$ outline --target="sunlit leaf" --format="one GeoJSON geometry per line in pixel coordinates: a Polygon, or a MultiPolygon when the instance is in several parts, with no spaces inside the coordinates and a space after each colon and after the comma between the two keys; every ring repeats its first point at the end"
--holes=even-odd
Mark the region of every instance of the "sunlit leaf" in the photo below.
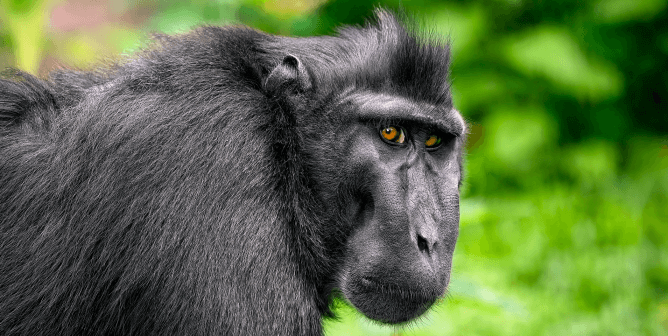
{"type": "Polygon", "coordinates": [[[622,89],[623,80],[621,75],[614,66],[601,60],[587,57],[571,34],[562,27],[550,26],[542,26],[533,30],[521,33],[506,40],[501,46],[510,65],[518,71],[528,76],[533,77],[539,76],[549,80],[562,89],[576,97],[598,101],[606,98],[618,96],[622,89]]]}
{"type": "Polygon", "coordinates": [[[185,5],[181,6],[175,6],[157,14],[151,21],[150,27],[157,31],[170,34],[171,33],[182,33],[186,32],[202,23],[203,18],[195,9],[185,5]]]}
{"type": "Polygon", "coordinates": [[[627,22],[633,20],[646,20],[658,15],[667,7],[668,1],[664,0],[601,0],[593,6],[594,18],[599,21],[608,22],[627,22]]]}
{"type": "Polygon", "coordinates": [[[16,65],[18,68],[31,73],[37,73],[42,56],[44,27],[47,12],[45,9],[48,1],[10,0],[0,1],[0,21],[6,25],[12,38],[16,65]]]}
{"type": "Polygon", "coordinates": [[[485,36],[486,24],[488,21],[486,17],[483,8],[479,6],[470,6],[466,7],[449,4],[443,6],[438,12],[433,14],[434,22],[436,25],[436,32],[444,36],[449,37],[452,43],[451,47],[454,57],[465,57],[466,53],[470,53],[475,52],[475,43],[485,36]]]}
{"type": "Polygon", "coordinates": [[[616,147],[612,143],[601,140],[591,140],[565,149],[560,160],[565,170],[578,180],[588,184],[595,183],[599,183],[603,181],[608,181],[616,176],[619,162],[619,155],[616,147]]]}
{"type": "Polygon", "coordinates": [[[556,142],[556,124],[541,107],[528,107],[500,106],[483,121],[486,130],[485,139],[485,156],[496,161],[498,166],[493,167],[501,171],[513,172],[520,174],[534,168],[540,158],[541,152],[556,142]]]}

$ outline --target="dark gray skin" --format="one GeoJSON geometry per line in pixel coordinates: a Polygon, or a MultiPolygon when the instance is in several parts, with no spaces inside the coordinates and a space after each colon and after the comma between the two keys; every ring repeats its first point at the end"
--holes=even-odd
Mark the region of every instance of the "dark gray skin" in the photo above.
{"type": "Polygon", "coordinates": [[[348,254],[340,274],[340,287],[348,300],[369,318],[386,323],[406,322],[424,313],[443,293],[449,281],[452,256],[458,234],[461,141],[457,141],[465,132],[465,122],[455,109],[442,109],[433,105],[416,103],[401,97],[365,93],[346,98],[357,107],[350,112],[350,124],[336,138],[346,145],[346,156],[350,160],[342,174],[349,176],[362,176],[368,183],[360,192],[369,196],[361,202],[350,205],[350,215],[356,227],[347,244],[348,254]],[[359,120],[393,120],[385,125],[402,125],[406,133],[406,143],[396,144],[383,140],[376,124],[359,122],[359,120]],[[436,149],[426,149],[425,142],[434,131],[442,137],[442,144],[436,149]]]}
{"type": "MultiPolygon", "coordinates": [[[[334,98],[335,102],[327,114],[337,114],[334,130],[320,129],[310,136],[318,139],[316,149],[311,151],[324,155],[314,161],[313,175],[317,187],[328,189],[320,195],[325,204],[338,204],[336,211],[343,220],[335,225],[343,227],[346,238],[344,259],[336,274],[336,287],[340,289],[344,297],[366,316],[380,322],[392,324],[407,322],[421,315],[443,295],[449,282],[453,254],[458,234],[459,218],[459,189],[461,182],[462,147],[467,126],[460,113],[449,104],[441,105],[418,101],[402,96],[363,90],[346,90],[334,98]],[[405,139],[400,143],[384,139],[381,132],[385,127],[394,127],[404,133],[405,139]],[[440,140],[440,145],[430,148],[425,144],[432,135],[440,140]],[[332,189],[336,190],[335,199],[327,200],[332,189]],[[342,181],[337,185],[331,185],[332,181],[342,181]]],[[[270,81],[293,84],[281,94],[286,94],[289,102],[302,92],[307,92],[313,88],[312,78],[307,66],[296,56],[290,55],[269,75],[270,81]]],[[[299,109],[299,103],[288,103],[289,108],[299,109]]],[[[313,119],[308,119],[307,125],[324,116],[319,115],[313,119]]]]}
{"type": "Polygon", "coordinates": [[[458,227],[463,145],[466,125],[453,105],[448,78],[450,54],[448,44],[416,35],[390,14],[379,9],[375,25],[342,28],[337,36],[294,38],[269,35],[243,27],[204,27],[184,35],[159,37],[156,45],[123,61],[92,71],[57,70],[44,80],[20,73],[0,79],[0,335],[322,335],[322,316],[332,316],[329,306],[333,295],[341,295],[366,316],[381,323],[400,324],[422,315],[447,290],[458,227]]]}

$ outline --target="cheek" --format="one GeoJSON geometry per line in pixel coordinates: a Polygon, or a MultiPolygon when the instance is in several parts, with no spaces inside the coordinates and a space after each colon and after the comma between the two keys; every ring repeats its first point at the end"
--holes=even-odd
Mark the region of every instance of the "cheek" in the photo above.
{"type": "Polygon", "coordinates": [[[460,216],[459,207],[459,194],[458,189],[452,188],[445,194],[441,195],[442,200],[442,212],[443,216],[440,234],[439,235],[440,240],[444,243],[444,249],[443,254],[447,257],[442,259],[445,267],[449,268],[450,266],[452,256],[459,233],[459,220],[460,216]]]}
{"type": "Polygon", "coordinates": [[[447,190],[453,188],[458,189],[461,178],[461,156],[460,145],[457,141],[453,141],[443,148],[440,149],[425,156],[425,160],[431,172],[434,179],[433,184],[439,189],[447,190]]]}
{"type": "Polygon", "coordinates": [[[344,132],[338,136],[343,146],[341,151],[342,155],[341,156],[345,161],[345,167],[353,169],[380,161],[380,154],[374,140],[375,140],[376,135],[369,132],[368,128],[358,125],[355,127],[350,127],[344,132]]]}

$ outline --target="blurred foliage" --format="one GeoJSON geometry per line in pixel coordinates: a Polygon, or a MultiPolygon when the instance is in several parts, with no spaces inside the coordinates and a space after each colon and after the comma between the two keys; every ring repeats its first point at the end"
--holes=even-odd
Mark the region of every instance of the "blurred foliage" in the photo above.
{"type": "MultiPolygon", "coordinates": [[[[425,23],[432,33],[450,37],[454,59],[452,75],[456,105],[470,122],[466,181],[463,193],[460,237],[454,261],[452,281],[448,295],[422,319],[401,327],[384,327],[365,319],[344,302],[335,302],[340,319],[324,321],[329,335],[668,335],[668,70],[668,0],[567,0],[563,1],[497,0],[452,1],[422,0],[411,1],[389,0],[381,5],[404,12],[425,23]]],[[[259,0],[169,1],[0,0],[0,64],[43,74],[60,65],[84,68],[119,53],[130,53],[144,45],[153,31],[176,33],[200,24],[243,23],[271,33],[305,36],[333,33],[339,24],[362,24],[380,2],[363,0],[333,0],[263,1],[259,0]]]]}

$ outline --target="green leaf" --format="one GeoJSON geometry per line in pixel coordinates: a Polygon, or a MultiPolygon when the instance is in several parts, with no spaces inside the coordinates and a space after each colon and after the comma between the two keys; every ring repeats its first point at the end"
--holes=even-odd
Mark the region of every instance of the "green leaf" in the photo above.
{"type": "Polygon", "coordinates": [[[579,98],[594,101],[599,101],[607,98],[619,96],[622,91],[623,80],[622,76],[614,66],[602,60],[587,57],[574,38],[565,28],[556,26],[542,26],[533,30],[527,31],[511,37],[503,42],[501,48],[510,66],[527,76],[542,77],[550,81],[559,88],[579,98]]]}

